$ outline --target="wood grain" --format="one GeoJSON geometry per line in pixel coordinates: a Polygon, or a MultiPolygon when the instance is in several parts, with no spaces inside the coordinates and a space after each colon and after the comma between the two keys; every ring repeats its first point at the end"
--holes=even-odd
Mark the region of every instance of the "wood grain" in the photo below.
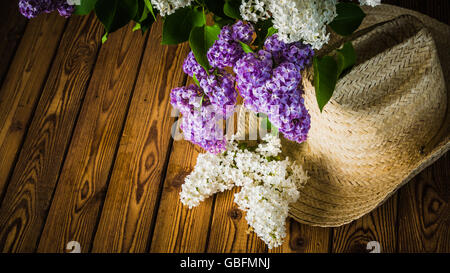
{"type": "Polygon", "coordinates": [[[174,119],[170,117],[171,107],[169,103],[169,96],[171,88],[182,85],[184,77],[182,69],[182,63],[188,52],[188,45],[170,46],[161,45],[162,20],[161,19],[152,27],[143,60],[130,108],[110,182],[106,199],[102,212],[100,222],[95,237],[92,252],[145,252],[149,251],[150,234],[154,224],[162,182],[162,177],[168,162],[171,143],[170,132],[174,119]]]}
{"type": "Polygon", "coordinates": [[[399,197],[399,203],[398,252],[450,252],[450,183],[450,154],[446,153],[443,157],[422,172],[400,190],[399,197]]]}
{"type": "Polygon", "coordinates": [[[357,252],[368,253],[367,246],[367,242],[374,241],[380,242],[381,252],[386,253],[396,252],[397,216],[397,193],[388,199],[386,203],[361,218],[354,221],[349,224],[340,227],[334,228],[332,251],[336,253],[353,253],[357,252]]]}
{"type": "Polygon", "coordinates": [[[328,253],[330,250],[330,236],[332,233],[333,229],[329,228],[315,227],[304,224],[299,223],[292,219],[293,218],[288,218],[287,223],[287,235],[283,244],[279,247],[269,250],[269,253],[328,253]]]}
{"type": "Polygon", "coordinates": [[[234,202],[234,194],[240,191],[240,188],[236,187],[231,190],[216,195],[213,215],[208,244],[207,252],[219,253],[220,252],[232,252],[241,253],[245,252],[258,253],[263,253],[268,251],[268,249],[264,242],[253,232],[249,231],[249,227],[245,218],[245,212],[241,211],[234,202]]]}
{"type": "Polygon", "coordinates": [[[191,252],[203,252],[205,251],[213,203],[214,198],[210,198],[201,203],[198,207],[191,209],[183,205],[180,201],[179,193],[185,177],[193,171],[200,149],[191,143],[183,140],[175,140],[173,146],[168,166],[157,216],[156,223],[151,244],[150,252],[180,252],[184,253],[191,252]]]}
{"type": "Polygon", "coordinates": [[[7,1],[7,3],[2,3],[2,9],[0,9],[0,50],[1,54],[0,63],[0,84],[2,83],[9,66],[18,46],[24,32],[27,21],[25,17],[21,15],[18,9],[17,1],[7,1]]]}
{"type": "Polygon", "coordinates": [[[58,46],[65,24],[65,20],[56,15],[47,15],[38,18],[29,23],[13,60],[5,77],[0,93],[0,202],[4,193],[5,187],[10,175],[24,138],[28,125],[40,96],[42,91],[42,87],[45,83],[47,74],[50,68],[55,51],[58,46]]]}
{"type": "Polygon", "coordinates": [[[77,17],[71,18],[44,89],[15,168],[4,200],[0,212],[0,249],[4,252],[30,252],[35,251],[37,242],[43,228],[64,155],[68,145],[80,106],[83,97],[90,77],[97,53],[102,32],[100,25],[92,16],[77,17]]]}
{"type": "Polygon", "coordinates": [[[106,194],[106,185],[127,112],[129,103],[143,52],[145,39],[140,32],[132,32],[132,25],[129,26],[109,35],[108,41],[102,46],[98,58],[71,143],[58,183],[54,198],[38,248],[38,252],[64,252],[69,241],[78,241],[82,247],[82,252],[89,251],[99,215],[99,211],[106,194]]]}

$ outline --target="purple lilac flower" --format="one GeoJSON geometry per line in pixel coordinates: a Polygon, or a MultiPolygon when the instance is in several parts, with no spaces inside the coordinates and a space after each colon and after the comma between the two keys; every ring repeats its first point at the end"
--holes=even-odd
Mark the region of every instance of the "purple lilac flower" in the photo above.
{"type": "Polygon", "coordinates": [[[305,141],[310,127],[310,117],[308,112],[304,105],[304,101],[302,96],[303,92],[301,88],[301,70],[311,63],[311,58],[313,53],[312,49],[308,46],[298,43],[285,44],[277,39],[276,34],[266,39],[265,46],[265,50],[261,50],[257,53],[248,53],[237,62],[234,71],[236,75],[237,87],[241,95],[244,99],[245,106],[253,111],[267,114],[269,119],[284,135],[288,139],[299,142],[305,141]]]}
{"type": "Polygon", "coordinates": [[[201,110],[183,116],[183,118],[180,127],[183,131],[184,138],[189,141],[200,146],[210,153],[217,154],[225,151],[227,142],[222,125],[223,119],[221,115],[214,111],[214,107],[211,106],[207,107],[202,106],[201,110]]]}
{"type": "Polygon", "coordinates": [[[200,85],[211,102],[221,113],[225,117],[229,117],[234,111],[234,107],[236,103],[237,95],[234,85],[235,83],[235,79],[233,75],[225,71],[222,71],[217,73],[213,73],[204,78],[200,79],[200,85]]]}
{"type": "Polygon", "coordinates": [[[60,15],[66,17],[70,17],[75,10],[75,6],[68,4],[67,0],[19,0],[19,10],[25,17],[29,19],[33,18],[42,13],[48,13],[53,12],[56,8],[60,15]]]}
{"type": "Polygon", "coordinates": [[[226,141],[221,123],[223,120],[222,110],[217,108],[211,101],[208,96],[204,94],[202,89],[196,85],[193,84],[186,87],[180,87],[172,89],[170,96],[170,101],[174,108],[177,108],[183,115],[180,127],[183,131],[184,138],[189,141],[200,146],[209,152],[216,154],[225,151],[226,141]]]}
{"type": "Polygon", "coordinates": [[[246,24],[241,21],[239,21],[232,26],[224,26],[221,31],[218,37],[218,40],[215,41],[212,47],[208,50],[207,55],[208,60],[212,67],[222,69],[226,67],[230,67],[234,66],[237,61],[245,54],[239,42],[250,43],[253,38],[254,29],[250,24],[246,24]]]}
{"type": "Polygon", "coordinates": [[[199,107],[202,102],[203,94],[202,90],[196,85],[193,84],[186,87],[179,87],[172,89],[170,96],[170,102],[174,108],[178,109],[183,115],[187,115],[194,112],[195,109],[199,107]]]}
{"type": "Polygon", "coordinates": [[[203,78],[207,76],[207,74],[205,70],[196,60],[193,52],[191,51],[185,59],[183,65],[183,71],[188,75],[193,78],[195,73],[196,78],[199,79],[203,78]]]}
{"type": "Polygon", "coordinates": [[[51,11],[52,7],[54,10],[54,7],[51,0],[20,0],[18,6],[19,4],[19,10],[23,16],[24,16],[29,19],[36,17],[38,15],[43,12],[47,12],[51,11]]]}
{"type": "Polygon", "coordinates": [[[236,74],[236,80],[238,89],[241,95],[244,99],[245,106],[251,110],[257,112],[265,112],[262,110],[266,110],[266,104],[268,103],[269,93],[267,92],[266,83],[270,80],[272,72],[272,60],[270,52],[261,49],[257,54],[247,54],[239,60],[234,67],[234,71],[236,74]]]}
{"type": "Polygon", "coordinates": [[[249,44],[253,39],[254,29],[252,25],[250,24],[246,24],[242,21],[239,21],[233,25],[232,28],[232,39],[235,41],[240,41],[244,43],[249,44]]]}
{"type": "Polygon", "coordinates": [[[225,41],[219,39],[219,40],[215,41],[212,47],[208,50],[207,55],[208,60],[211,66],[222,69],[226,67],[232,67],[236,62],[244,53],[244,52],[240,44],[233,41],[225,41]]]}
{"type": "Polygon", "coordinates": [[[218,40],[227,41],[232,41],[233,39],[233,30],[231,26],[227,25],[224,25],[226,26],[222,27],[221,31],[218,36],[218,40]]]}
{"type": "Polygon", "coordinates": [[[218,69],[211,69],[208,76],[205,70],[196,60],[193,53],[191,51],[186,58],[183,65],[183,69],[185,73],[192,77],[195,75],[203,92],[216,107],[221,110],[221,113],[226,117],[232,114],[236,102],[237,94],[234,87],[235,77],[224,70],[218,69]]]}
{"type": "Polygon", "coordinates": [[[291,63],[297,66],[298,70],[302,70],[306,67],[310,65],[312,61],[312,57],[314,53],[313,49],[308,45],[303,44],[298,42],[290,44],[282,51],[282,61],[286,61],[291,63]]]}
{"type": "Polygon", "coordinates": [[[306,140],[310,127],[310,116],[304,104],[304,100],[302,96],[302,92],[299,88],[293,92],[294,93],[281,95],[281,103],[276,107],[278,111],[273,111],[268,114],[269,119],[274,125],[278,127],[279,131],[283,133],[284,137],[293,141],[300,143],[306,140]]]}
{"type": "Polygon", "coordinates": [[[311,64],[312,58],[314,52],[312,48],[308,45],[298,42],[287,44],[279,40],[277,34],[275,34],[267,38],[264,45],[266,49],[272,53],[275,63],[278,64],[284,62],[289,62],[297,66],[299,70],[303,70],[306,67],[311,64]]]}
{"type": "Polygon", "coordinates": [[[68,4],[67,0],[57,0],[56,3],[56,8],[61,16],[67,18],[71,16],[75,10],[75,5],[72,5],[68,4]]]}

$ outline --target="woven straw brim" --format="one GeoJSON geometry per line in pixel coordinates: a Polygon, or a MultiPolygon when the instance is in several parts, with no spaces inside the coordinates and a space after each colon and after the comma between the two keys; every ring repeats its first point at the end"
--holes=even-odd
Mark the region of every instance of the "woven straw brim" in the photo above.
{"type": "MultiPolygon", "coordinates": [[[[450,116],[448,88],[450,84],[450,27],[422,14],[409,10],[389,5],[380,5],[374,8],[363,7],[367,15],[360,29],[365,29],[394,19],[385,36],[392,35],[392,39],[403,35],[410,36],[408,28],[395,30],[396,25],[411,19],[407,17],[400,20],[394,20],[401,15],[410,15],[418,19],[419,24],[411,22],[411,31],[415,37],[406,38],[403,46],[412,50],[404,50],[399,47],[383,52],[384,58],[368,57],[372,61],[358,67],[361,78],[367,77],[372,80],[370,92],[363,95],[341,94],[343,90],[349,90],[362,83],[357,79],[358,75],[349,73],[345,80],[339,81],[334,95],[322,113],[318,112],[313,86],[305,82],[305,103],[312,116],[311,136],[306,143],[299,145],[283,139],[283,151],[291,158],[302,161],[309,173],[310,178],[306,186],[300,189],[301,197],[290,209],[290,216],[300,222],[316,226],[330,227],[343,225],[363,216],[384,202],[399,188],[450,149],[450,116]],[[395,92],[386,96],[385,89],[394,88],[388,84],[402,84],[393,89],[414,90],[397,100],[395,92]],[[382,69],[390,79],[372,79],[371,75],[377,73],[376,68],[382,69]],[[370,112],[353,109],[357,99],[364,100],[359,104],[366,105],[370,112]],[[376,103],[382,105],[381,111],[376,109],[371,103],[376,103]],[[400,70],[403,74],[395,74],[400,70]],[[425,92],[417,92],[420,88],[425,92]],[[402,79],[396,82],[396,77],[402,79]]],[[[367,52],[369,55],[382,53],[367,52]]],[[[383,34],[381,29],[376,35],[383,34]]]]}

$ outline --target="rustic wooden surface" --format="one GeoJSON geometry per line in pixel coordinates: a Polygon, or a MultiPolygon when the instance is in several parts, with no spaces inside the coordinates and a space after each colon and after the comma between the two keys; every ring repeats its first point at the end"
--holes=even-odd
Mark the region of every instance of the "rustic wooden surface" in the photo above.
{"type": "MultiPolygon", "coordinates": [[[[170,88],[190,83],[180,68],[189,49],[187,45],[160,46],[162,24],[159,20],[146,35],[131,31],[131,25],[110,35],[107,43],[101,45],[102,27],[94,16],[76,17],[66,20],[52,13],[27,22],[18,12],[15,0],[10,0],[1,11],[0,114],[0,251],[5,252],[67,252],[68,241],[79,241],[83,252],[366,252],[367,241],[379,241],[383,252],[450,252],[450,157],[448,153],[402,188],[383,205],[364,217],[339,228],[312,227],[288,220],[288,235],[283,246],[269,250],[255,234],[248,231],[245,216],[233,202],[233,191],[218,194],[191,210],[181,205],[178,195],[184,178],[193,168],[200,149],[185,141],[174,141],[169,135],[177,120],[169,104],[170,88]]],[[[414,9],[450,25],[450,2],[446,0],[423,1],[411,0],[389,0],[383,2],[414,9]]]]}

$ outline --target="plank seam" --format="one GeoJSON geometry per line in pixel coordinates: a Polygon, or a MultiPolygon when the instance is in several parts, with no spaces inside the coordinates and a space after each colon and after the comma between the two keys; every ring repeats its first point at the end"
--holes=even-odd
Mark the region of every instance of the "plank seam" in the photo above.
{"type": "Polygon", "coordinates": [[[208,227],[208,231],[205,243],[205,248],[204,253],[207,253],[208,248],[209,244],[210,237],[212,224],[215,208],[216,198],[216,194],[215,196],[214,194],[211,208],[211,212],[208,227]]]}
{"type": "MultiPolygon", "coordinates": [[[[172,136],[173,135],[170,135],[170,139],[168,147],[168,149],[164,163],[163,168],[164,171],[162,172],[161,179],[159,184],[158,193],[155,205],[153,209],[154,213],[151,221],[149,237],[145,251],[146,253],[150,253],[151,246],[153,239],[154,231],[158,214],[159,208],[160,206],[164,183],[167,176],[169,161],[170,163],[170,158],[173,151],[173,144],[174,140],[172,136]]],[[[181,86],[186,86],[187,82],[187,75],[183,75],[183,81],[181,86]]]]}
{"type": "MultiPolygon", "coordinates": [[[[394,249],[395,253],[399,253],[399,240],[400,214],[400,198],[401,190],[400,190],[395,194],[396,202],[397,202],[396,207],[396,214],[395,233],[395,247],[394,249]]],[[[413,182],[412,180],[411,182],[413,182]]]]}
{"type": "Polygon", "coordinates": [[[333,247],[334,243],[333,245],[334,229],[336,228],[330,228],[329,233],[328,249],[328,253],[333,253],[333,247]]]}

